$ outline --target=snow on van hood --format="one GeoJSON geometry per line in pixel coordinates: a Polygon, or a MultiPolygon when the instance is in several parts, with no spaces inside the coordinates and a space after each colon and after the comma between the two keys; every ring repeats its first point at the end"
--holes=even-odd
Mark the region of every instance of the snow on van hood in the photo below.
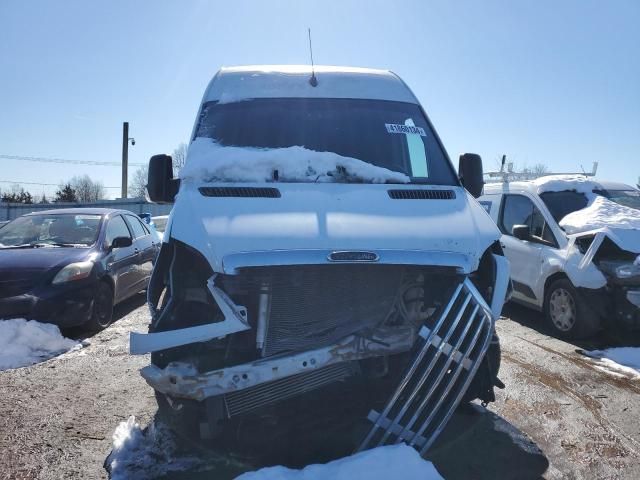
{"type": "Polygon", "coordinates": [[[601,228],[608,227],[615,230],[627,230],[632,229],[640,231],[640,211],[614,202],[600,195],[596,195],[594,199],[590,201],[587,207],[569,214],[562,219],[559,224],[568,234],[572,234],[589,231],[601,228]]]}
{"type": "Polygon", "coordinates": [[[188,181],[225,182],[237,181],[254,182],[267,182],[273,179],[274,170],[278,171],[279,178],[284,181],[334,182],[335,178],[328,174],[336,171],[337,167],[344,167],[349,175],[374,183],[392,182],[397,183],[407,183],[411,180],[404,174],[373,165],[358,159],[344,156],[331,152],[317,152],[300,146],[272,149],[222,146],[208,138],[196,138],[189,147],[187,161],[180,173],[181,179],[188,181]]]}
{"type": "MultiPolygon", "coordinates": [[[[225,272],[225,258],[249,253],[260,255],[264,252],[278,252],[289,258],[312,250],[323,251],[347,250],[356,251],[386,251],[431,256],[436,260],[456,260],[446,265],[457,266],[467,273],[477,268],[480,256],[501,235],[486,211],[463,188],[455,186],[406,186],[375,184],[319,183],[282,183],[272,182],[267,185],[280,191],[280,198],[224,198],[203,196],[197,188],[211,184],[191,182],[182,185],[171,215],[171,237],[188,244],[202,253],[216,272],[225,272]],[[453,190],[456,198],[437,200],[407,200],[391,199],[387,190],[397,188],[414,189],[453,190]]],[[[241,187],[264,187],[265,183],[242,183],[241,187]]],[[[238,183],[216,184],[218,187],[238,187],[238,183]]],[[[326,254],[318,261],[327,262],[326,254]]],[[[301,261],[293,263],[315,263],[301,261]]]]}

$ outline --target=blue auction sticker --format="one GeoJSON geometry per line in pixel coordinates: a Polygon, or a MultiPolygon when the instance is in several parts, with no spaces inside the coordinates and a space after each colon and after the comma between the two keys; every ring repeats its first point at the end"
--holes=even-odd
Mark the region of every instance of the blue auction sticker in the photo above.
{"type": "Polygon", "coordinates": [[[394,124],[390,124],[386,123],[385,126],[388,133],[409,134],[416,134],[422,136],[426,136],[426,132],[423,128],[414,126],[406,125],[394,124]]]}

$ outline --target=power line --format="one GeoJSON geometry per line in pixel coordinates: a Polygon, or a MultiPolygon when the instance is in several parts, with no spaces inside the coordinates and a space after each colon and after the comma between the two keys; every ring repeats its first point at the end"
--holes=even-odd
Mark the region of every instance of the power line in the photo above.
{"type": "MultiPolygon", "coordinates": [[[[39,162],[49,163],[72,164],[81,164],[97,166],[109,166],[120,167],[122,163],[118,162],[95,161],[83,160],[74,160],[58,158],[31,157],[27,156],[21,156],[0,154],[0,158],[12,160],[39,162]]],[[[129,163],[130,166],[146,166],[142,163],[129,163]]],[[[106,188],[112,188],[111,186],[106,188]]]]}
{"type": "MultiPolygon", "coordinates": [[[[53,186],[57,187],[61,186],[60,184],[48,183],[30,182],[18,181],[4,180],[0,180],[0,183],[5,183],[23,185],[27,185],[48,186],[53,186]]],[[[103,186],[103,188],[112,189],[120,189],[120,187],[108,186],[103,186]]]]}

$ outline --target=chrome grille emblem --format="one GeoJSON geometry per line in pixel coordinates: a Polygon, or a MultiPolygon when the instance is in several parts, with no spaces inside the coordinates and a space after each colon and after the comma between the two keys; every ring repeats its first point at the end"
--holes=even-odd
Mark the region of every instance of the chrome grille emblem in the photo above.
{"type": "Polygon", "coordinates": [[[380,259],[377,253],[366,251],[333,251],[328,256],[328,260],[332,262],[376,262],[380,259]]]}

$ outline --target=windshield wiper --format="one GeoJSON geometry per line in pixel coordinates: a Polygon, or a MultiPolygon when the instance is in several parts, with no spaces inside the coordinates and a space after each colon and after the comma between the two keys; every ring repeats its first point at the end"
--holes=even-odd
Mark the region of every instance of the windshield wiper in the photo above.
{"type": "Polygon", "coordinates": [[[0,245],[0,249],[16,249],[39,248],[44,248],[75,247],[86,247],[86,244],[67,243],[52,242],[54,243],[33,243],[14,245],[0,245]]]}
{"type": "Polygon", "coordinates": [[[31,244],[20,244],[18,245],[1,245],[0,248],[5,249],[12,249],[31,248],[36,248],[35,245],[31,244]]]}

